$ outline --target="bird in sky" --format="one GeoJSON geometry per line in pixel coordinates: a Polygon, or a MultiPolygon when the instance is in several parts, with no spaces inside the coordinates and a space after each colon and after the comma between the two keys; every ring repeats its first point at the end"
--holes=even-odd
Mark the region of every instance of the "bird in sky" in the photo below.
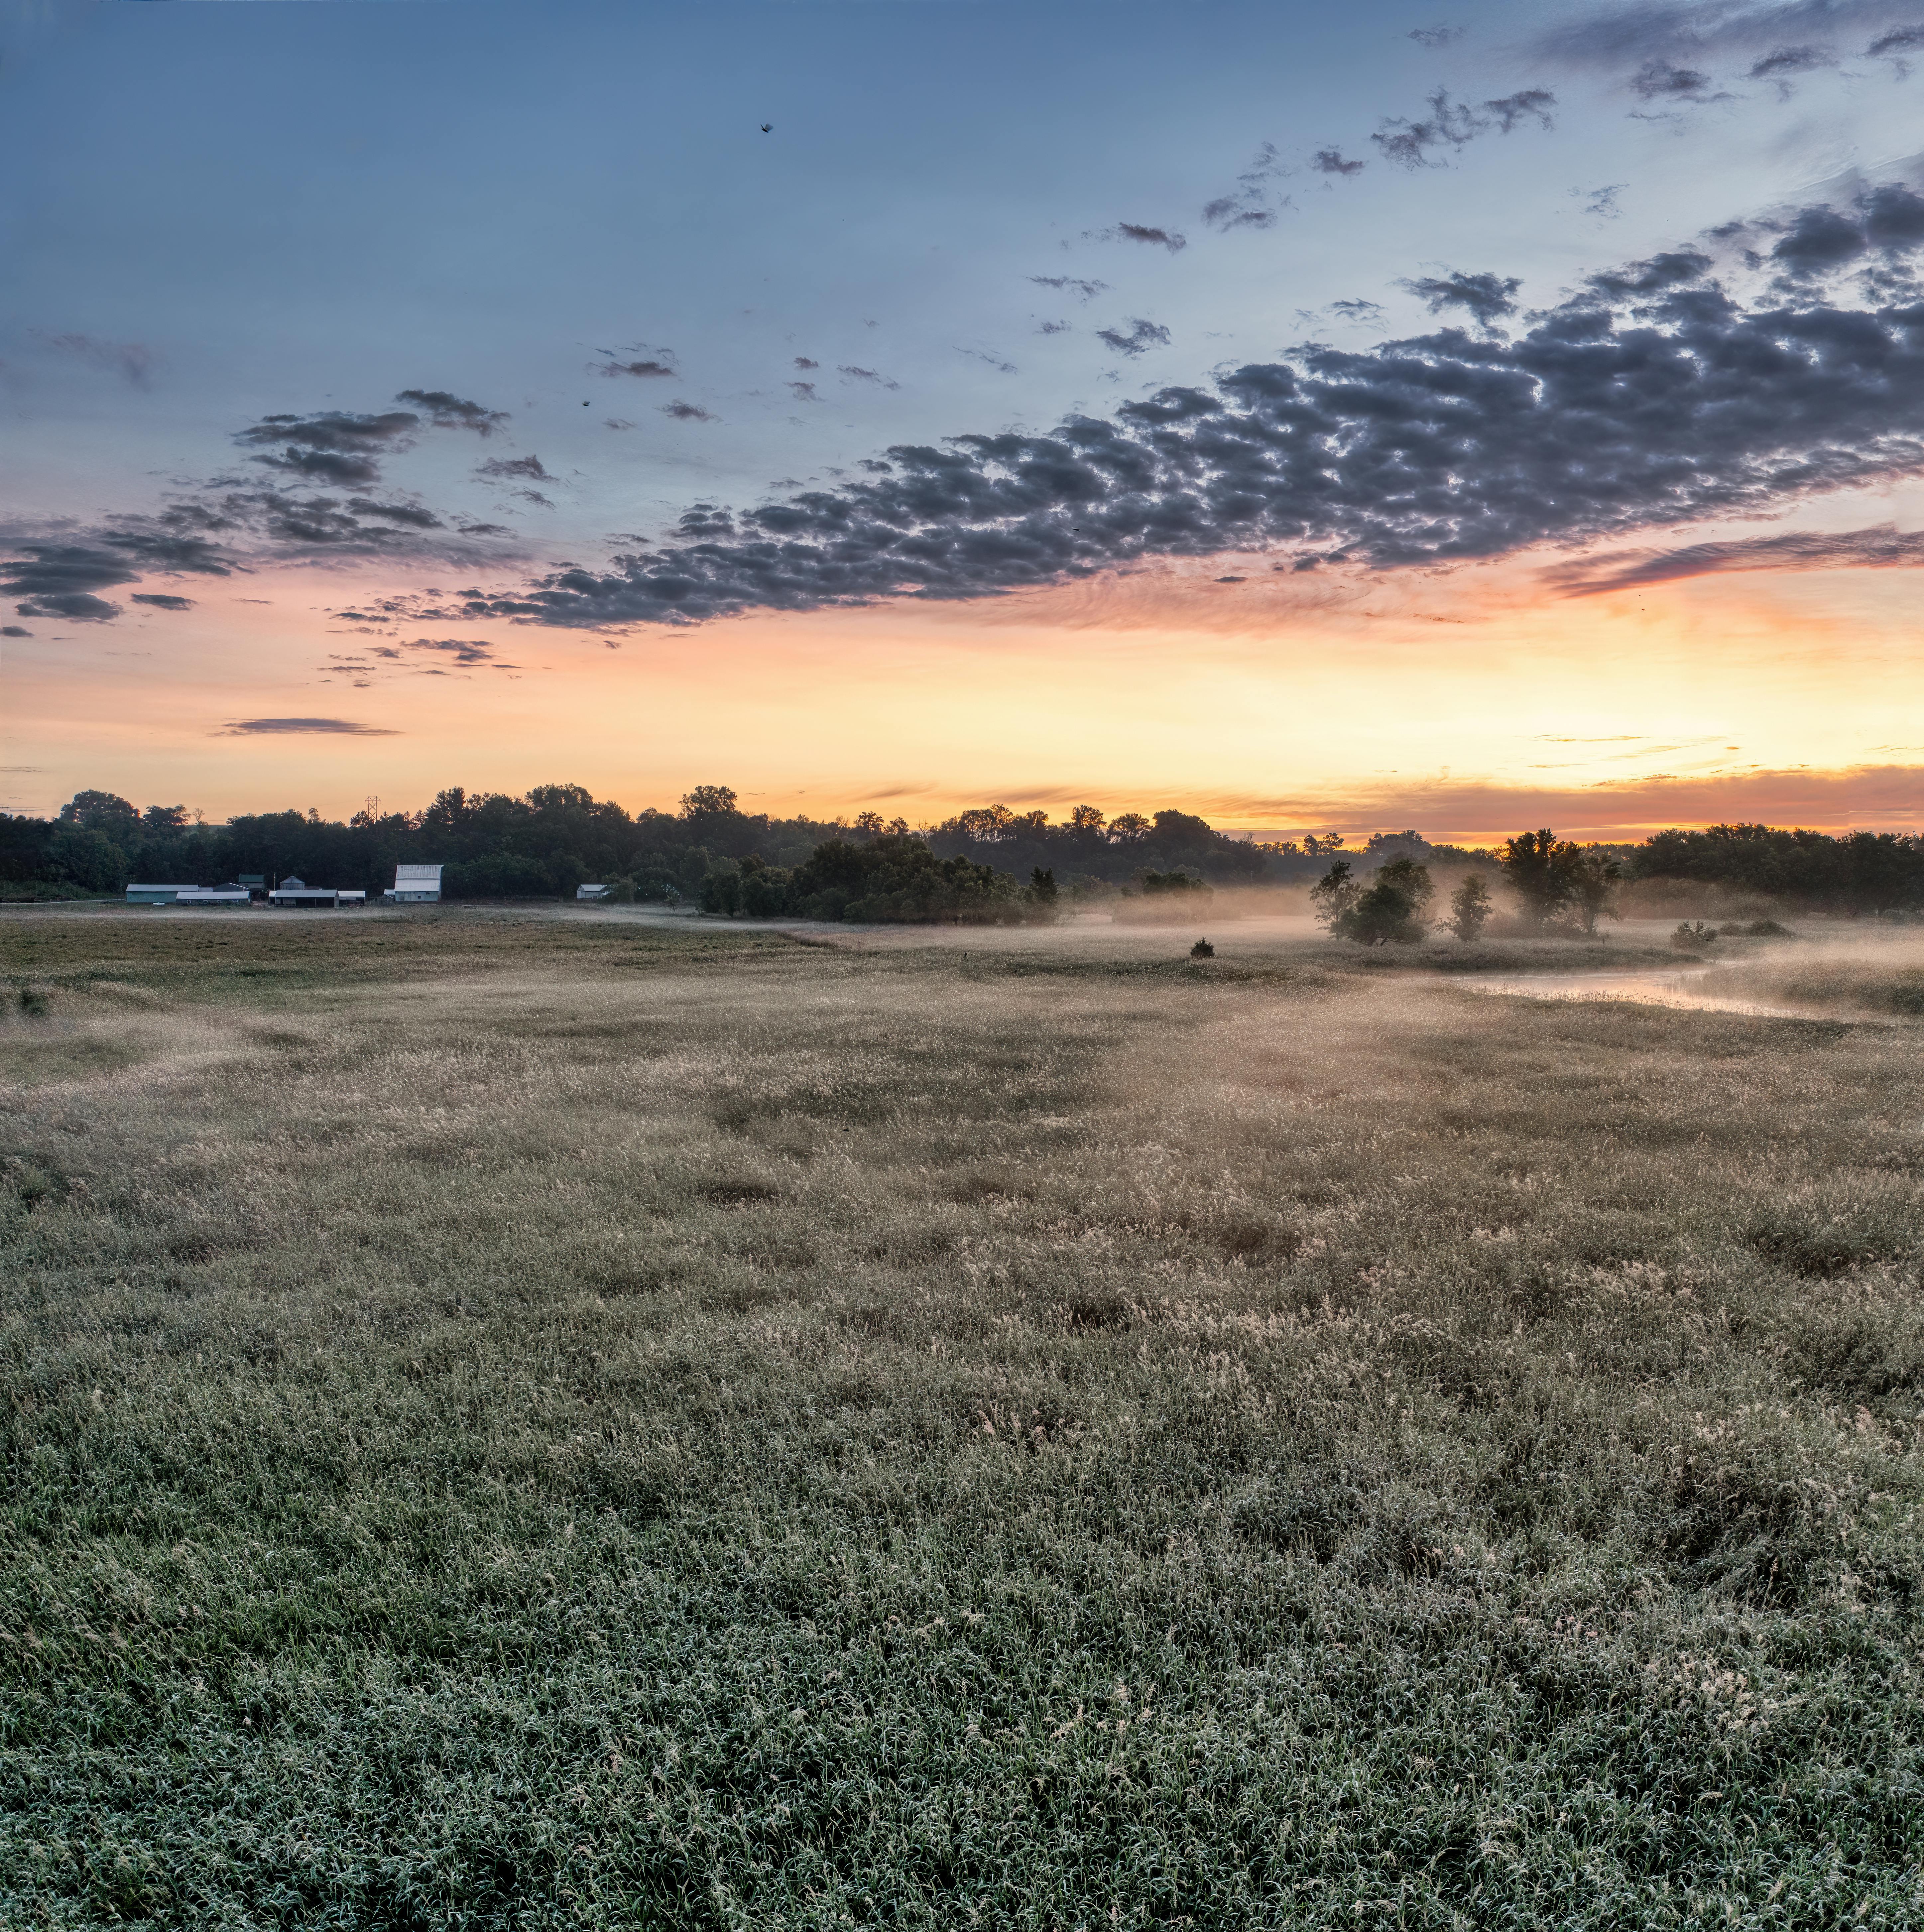
{"type": "Polygon", "coordinates": [[[773,124],[764,123],[761,124],[761,130],[764,134],[772,132],[773,124]]]}

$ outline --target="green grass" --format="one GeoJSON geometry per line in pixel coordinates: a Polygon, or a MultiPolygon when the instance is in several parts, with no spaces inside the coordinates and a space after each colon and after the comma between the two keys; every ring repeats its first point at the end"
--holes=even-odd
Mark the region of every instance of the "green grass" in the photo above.
{"type": "Polygon", "coordinates": [[[0,1100],[0,1366],[11,1402],[0,1581],[0,1924],[304,1927],[1913,1926],[1923,1917],[1923,1060],[1910,1028],[1490,998],[1354,971],[1328,946],[1223,938],[1208,968],[1103,934],[803,947],[774,935],[448,911],[434,920],[237,925],[39,913],[8,922],[0,1100]]]}

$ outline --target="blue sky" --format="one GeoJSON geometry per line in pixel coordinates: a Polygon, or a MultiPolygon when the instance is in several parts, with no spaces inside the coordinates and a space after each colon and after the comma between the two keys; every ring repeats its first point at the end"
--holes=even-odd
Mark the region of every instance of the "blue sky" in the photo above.
{"type": "MultiPolygon", "coordinates": [[[[476,4],[467,0],[149,0],[53,8],[14,1],[0,80],[0,398],[10,452],[0,527],[14,544],[71,542],[253,470],[264,445],[233,440],[263,418],[391,412],[404,389],[448,394],[503,416],[487,436],[425,426],[382,457],[380,500],[434,514],[443,536],[371,555],[256,547],[227,580],[155,576],[104,594],[188,597],[101,622],[22,618],[6,661],[30,722],[16,809],[108,750],[72,729],[71,681],[150,692],[168,674],[198,707],[224,653],[251,650],[294,716],[321,706],[308,633],[287,641],[287,614],[374,604],[425,610],[453,574],[503,596],[567,562],[595,571],[638,537],[659,544],[687,511],[860,482],[889,446],[1048,428],[1319,340],[1355,351],[1440,324],[1409,284],[1462,273],[1518,278],[1501,326],[1513,329],[1600,269],[1690,243],[1709,228],[1913,178],[1919,86],[1907,74],[1903,7],[1602,8],[1185,4],[476,4]],[[1397,134],[1439,118],[1445,132],[1397,164],[1397,134]]],[[[726,617],[683,634],[683,652],[781,653],[780,628],[726,617]]],[[[1827,528],[1890,518],[1904,480],[1886,464],[1875,514],[1790,493],[1781,508],[1827,528]]],[[[1271,645],[1280,682],[1327,645],[1313,616],[1277,613],[1271,645]]],[[[499,741],[447,693],[448,752],[499,741]]],[[[527,627],[505,602],[474,629],[499,652],[527,627]]],[[[1223,629],[1214,606],[1163,620],[1184,638],[1223,629]]],[[[894,620],[851,610],[841,620],[853,650],[894,620]]],[[[563,680],[584,644],[543,640],[563,680]]],[[[1165,782],[1197,796],[1193,753],[1165,782]]]]}

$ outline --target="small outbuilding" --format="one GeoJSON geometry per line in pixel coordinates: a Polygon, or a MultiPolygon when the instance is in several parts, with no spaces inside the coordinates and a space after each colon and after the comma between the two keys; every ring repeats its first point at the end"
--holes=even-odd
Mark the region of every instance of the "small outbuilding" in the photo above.
{"type": "Polygon", "coordinates": [[[179,906],[215,907],[248,907],[252,904],[252,895],[246,887],[235,881],[209,889],[196,886],[181,888],[174,902],[179,906]]]}
{"type": "Polygon", "coordinates": [[[577,902],[596,902],[607,899],[611,894],[612,888],[605,884],[584,884],[577,886],[576,897],[577,902]]]}
{"type": "Polygon", "coordinates": [[[131,904],[172,904],[183,894],[196,892],[202,889],[187,885],[136,883],[129,884],[125,890],[125,901],[131,904]]]}
{"type": "Polygon", "coordinates": [[[365,891],[310,886],[297,878],[286,878],[268,896],[270,904],[292,909],[331,909],[365,904],[365,891]]]}
{"type": "Polygon", "coordinates": [[[397,865],[394,886],[383,894],[386,902],[395,904],[437,904],[441,901],[443,865],[438,864],[397,865]]]}

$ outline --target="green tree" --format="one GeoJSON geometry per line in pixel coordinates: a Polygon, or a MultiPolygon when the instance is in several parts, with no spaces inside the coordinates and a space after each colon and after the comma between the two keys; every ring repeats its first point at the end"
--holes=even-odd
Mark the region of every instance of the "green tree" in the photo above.
{"type": "Polygon", "coordinates": [[[1472,873],[1465,877],[1451,897],[1450,928],[1460,941],[1468,944],[1477,940],[1491,915],[1493,907],[1489,891],[1480,875],[1472,873]]]}

